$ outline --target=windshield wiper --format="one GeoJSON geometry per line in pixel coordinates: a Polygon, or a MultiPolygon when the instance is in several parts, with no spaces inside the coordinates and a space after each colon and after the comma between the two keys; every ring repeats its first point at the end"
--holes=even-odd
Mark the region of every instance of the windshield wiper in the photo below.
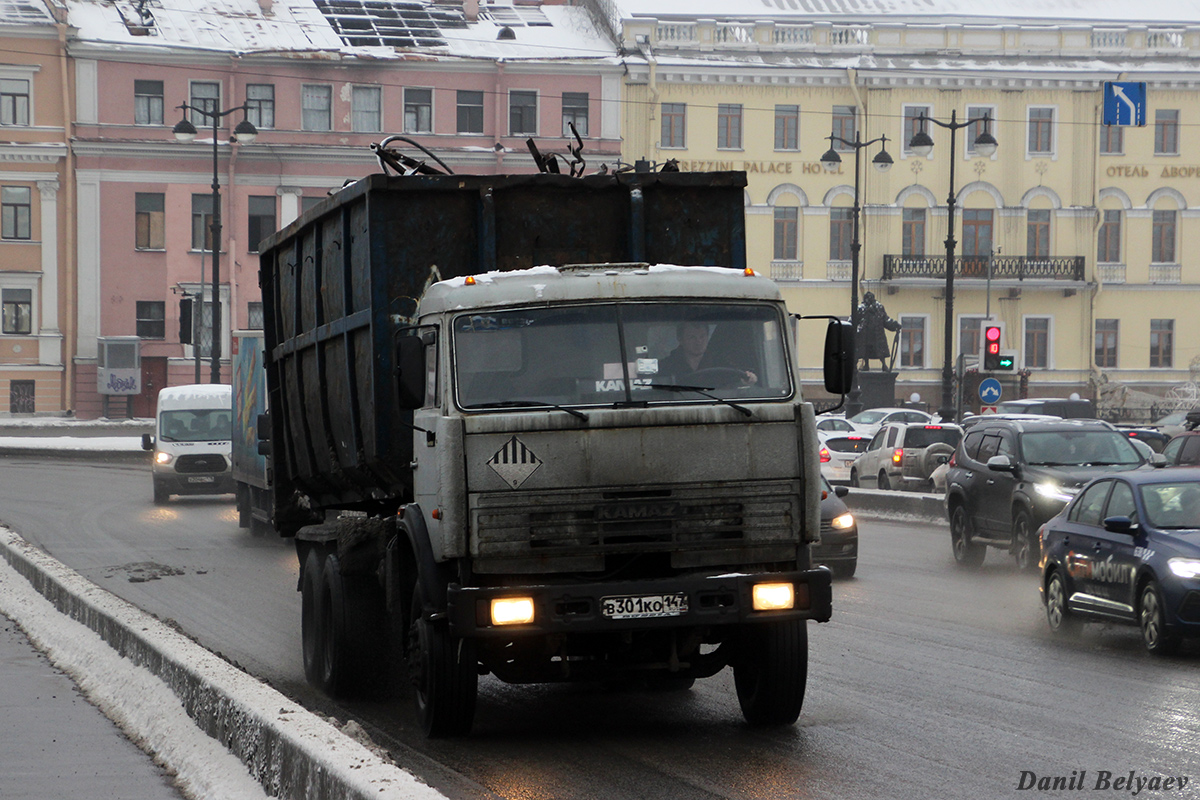
{"type": "Polygon", "coordinates": [[[702,387],[686,385],[651,383],[647,388],[660,389],[675,392],[681,392],[688,391],[695,392],[720,403],[725,404],[747,416],[752,416],[752,412],[747,408],[734,402],[711,393],[711,387],[702,387]]]}
{"type": "Polygon", "coordinates": [[[563,411],[583,421],[588,421],[589,417],[579,410],[554,403],[532,400],[519,399],[467,405],[463,408],[472,409],[493,407],[497,408],[511,408],[526,407],[549,408],[563,411]]]}

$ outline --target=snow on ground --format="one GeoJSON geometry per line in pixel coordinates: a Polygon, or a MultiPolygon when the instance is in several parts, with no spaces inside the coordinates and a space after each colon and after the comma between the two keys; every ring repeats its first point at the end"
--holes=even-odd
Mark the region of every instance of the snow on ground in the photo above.
{"type": "Polygon", "coordinates": [[[92,630],[60,613],[4,560],[0,557],[0,613],[14,621],[54,665],[72,678],[87,698],[119,726],[130,739],[176,776],[176,783],[182,793],[192,800],[264,800],[268,796],[236,757],[195,725],[170,689],[143,667],[136,666],[116,653],[92,630]]]}
{"type": "Polygon", "coordinates": [[[40,437],[10,436],[0,438],[0,453],[5,449],[19,448],[30,450],[68,450],[108,452],[115,451],[142,451],[141,438],[133,436],[105,436],[87,437],[65,436],[44,436],[40,437]]]}

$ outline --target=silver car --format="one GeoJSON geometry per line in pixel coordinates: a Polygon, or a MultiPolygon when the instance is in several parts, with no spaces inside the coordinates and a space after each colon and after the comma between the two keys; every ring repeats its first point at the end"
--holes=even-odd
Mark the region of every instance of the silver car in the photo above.
{"type": "Polygon", "coordinates": [[[866,449],[851,466],[850,483],[854,486],[863,486],[884,489],[904,489],[928,491],[933,489],[932,474],[937,467],[949,461],[963,435],[963,429],[957,425],[933,423],[894,423],[883,426],[870,441],[866,449]]]}

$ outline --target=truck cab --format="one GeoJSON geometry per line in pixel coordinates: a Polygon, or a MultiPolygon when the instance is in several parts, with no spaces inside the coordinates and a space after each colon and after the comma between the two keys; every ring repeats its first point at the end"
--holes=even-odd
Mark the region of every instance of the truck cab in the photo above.
{"type": "Polygon", "coordinates": [[[154,434],[143,434],[142,447],[152,452],[153,497],[156,504],[165,504],[171,495],[223,494],[235,491],[230,467],[232,406],[230,386],[218,384],[195,384],[164,388],[159,392],[154,434]]]}

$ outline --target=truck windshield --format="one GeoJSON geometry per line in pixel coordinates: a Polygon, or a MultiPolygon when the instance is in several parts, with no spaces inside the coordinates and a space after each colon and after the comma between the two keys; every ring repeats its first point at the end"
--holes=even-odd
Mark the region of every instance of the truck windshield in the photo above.
{"type": "Polygon", "coordinates": [[[161,422],[160,437],[163,441],[190,442],[231,440],[231,427],[232,409],[198,409],[166,411],[161,413],[161,422]]]}
{"type": "Polygon", "coordinates": [[[459,406],[470,409],[529,406],[609,406],[633,403],[713,403],[722,400],[777,400],[793,396],[781,310],[770,304],[694,304],[642,303],[580,305],[507,310],[458,316],[453,323],[456,389],[459,406]]]}

